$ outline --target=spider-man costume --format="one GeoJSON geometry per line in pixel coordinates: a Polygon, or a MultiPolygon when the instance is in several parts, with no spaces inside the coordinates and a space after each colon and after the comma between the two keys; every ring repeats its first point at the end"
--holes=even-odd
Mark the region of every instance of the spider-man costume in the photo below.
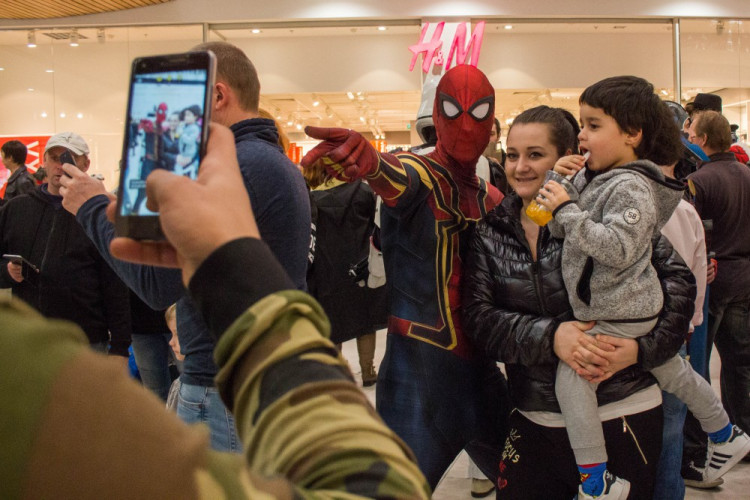
{"type": "Polygon", "coordinates": [[[302,159],[302,167],[308,167],[320,159],[335,177],[348,181],[363,177],[382,198],[381,238],[386,270],[390,310],[386,354],[380,369],[377,387],[377,408],[384,420],[416,453],[419,465],[433,488],[460,450],[465,447],[489,478],[496,477],[504,431],[504,380],[494,363],[474,354],[462,330],[459,286],[461,280],[462,258],[475,224],[503,198],[494,187],[474,175],[476,162],[487,145],[494,118],[494,90],[484,74],[473,66],[461,65],[446,72],[437,87],[433,114],[438,140],[434,151],[424,156],[408,153],[380,154],[357,132],[341,129],[306,128],[307,135],[324,140],[302,159]]]}

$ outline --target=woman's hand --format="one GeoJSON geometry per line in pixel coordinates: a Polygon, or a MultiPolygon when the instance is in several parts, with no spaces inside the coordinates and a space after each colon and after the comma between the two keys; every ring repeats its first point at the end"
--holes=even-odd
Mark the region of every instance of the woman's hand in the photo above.
{"type": "Polygon", "coordinates": [[[588,373],[596,374],[592,378],[576,370],[580,376],[591,382],[598,383],[606,380],[622,369],[637,363],[638,357],[638,344],[636,340],[621,338],[600,334],[594,337],[586,335],[587,338],[579,338],[579,344],[572,356],[573,360],[588,373]]]}
{"type": "Polygon", "coordinates": [[[593,355],[590,357],[591,361],[579,361],[575,359],[575,353],[581,350],[583,343],[592,338],[584,332],[594,327],[595,322],[584,323],[577,321],[562,322],[555,332],[553,345],[555,353],[559,359],[569,365],[574,371],[587,380],[603,375],[603,371],[595,365],[600,364],[607,363],[606,359],[593,355]]]}
{"type": "Polygon", "coordinates": [[[567,155],[559,158],[553,168],[554,171],[564,176],[575,174],[578,171],[585,166],[586,158],[582,155],[567,155]]]}

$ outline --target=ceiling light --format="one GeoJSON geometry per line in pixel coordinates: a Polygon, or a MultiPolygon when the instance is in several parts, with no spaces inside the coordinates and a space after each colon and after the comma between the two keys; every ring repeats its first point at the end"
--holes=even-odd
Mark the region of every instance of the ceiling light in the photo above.
{"type": "Polygon", "coordinates": [[[318,98],[314,93],[312,96],[312,103],[313,107],[315,107],[319,106],[320,102],[318,98]]]}
{"type": "Polygon", "coordinates": [[[0,71],[4,71],[4,67],[0,67],[0,71]]]}
{"type": "Polygon", "coordinates": [[[49,115],[45,112],[42,112],[41,115],[42,118],[45,118],[49,115]]]}
{"type": "Polygon", "coordinates": [[[302,128],[302,124],[300,123],[298,123],[294,126],[296,126],[297,130],[301,130],[302,128]]]}
{"type": "Polygon", "coordinates": [[[45,72],[48,73],[54,73],[54,70],[52,69],[46,69],[45,72]]]}
{"type": "Polygon", "coordinates": [[[59,116],[61,117],[59,118],[64,118],[66,117],[66,113],[65,112],[61,112],[59,116]]]}
{"type": "Polygon", "coordinates": [[[35,32],[31,29],[27,34],[27,47],[32,48],[33,48],[37,46],[35,32]]]}
{"type": "Polygon", "coordinates": [[[354,94],[350,91],[349,90],[346,94],[347,96],[350,100],[354,100],[354,94]]]}
{"type": "Polygon", "coordinates": [[[253,29],[250,31],[254,34],[258,34],[261,33],[261,30],[256,28],[257,29],[253,29]]]}
{"type": "Polygon", "coordinates": [[[73,29],[71,32],[69,45],[72,47],[78,47],[79,45],[79,38],[78,34],[77,29],[73,29]]]}
{"type": "Polygon", "coordinates": [[[362,123],[366,123],[366,118],[364,116],[360,116],[359,118],[362,123]]]}
{"type": "Polygon", "coordinates": [[[83,113],[79,113],[81,112],[77,113],[76,117],[79,119],[82,119],[83,117],[83,113]]]}
{"type": "Polygon", "coordinates": [[[504,29],[509,30],[513,29],[513,26],[509,24],[504,26],[504,29]]]}
{"type": "Polygon", "coordinates": [[[386,31],[387,29],[387,27],[385,26],[378,26],[378,31],[386,31]]]}
{"type": "Polygon", "coordinates": [[[668,91],[664,89],[662,89],[661,92],[661,94],[666,96],[667,94],[668,96],[668,91]]]}
{"type": "Polygon", "coordinates": [[[28,88],[26,89],[30,92],[32,92],[36,89],[29,87],[31,88],[28,88]]]}

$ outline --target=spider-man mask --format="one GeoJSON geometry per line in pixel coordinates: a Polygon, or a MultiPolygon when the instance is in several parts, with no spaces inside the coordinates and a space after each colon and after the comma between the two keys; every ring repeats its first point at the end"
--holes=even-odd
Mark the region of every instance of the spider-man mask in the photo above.
{"type": "Polygon", "coordinates": [[[437,87],[433,113],[433,120],[436,128],[438,140],[436,146],[436,151],[440,157],[453,159],[462,168],[474,170],[477,161],[487,145],[494,120],[494,107],[495,100],[494,89],[485,75],[475,67],[470,65],[459,65],[446,72],[440,81],[437,87]]]}

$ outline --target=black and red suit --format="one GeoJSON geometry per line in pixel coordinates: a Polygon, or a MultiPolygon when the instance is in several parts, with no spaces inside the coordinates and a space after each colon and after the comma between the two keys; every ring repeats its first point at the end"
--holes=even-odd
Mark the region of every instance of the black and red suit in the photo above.
{"type": "Polygon", "coordinates": [[[348,181],[363,177],[383,200],[381,235],[386,271],[390,310],[386,354],[380,369],[377,390],[377,408],[384,420],[416,453],[419,465],[433,488],[464,446],[489,477],[496,477],[504,431],[502,418],[507,410],[503,400],[504,380],[494,363],[474,353],[462,329],[460,286],[464,253],[475,224],[503,198],[493,186],[476,176],[475,166],[488,141],[494,118],[494,90],[484,74],[473,66],[461,65],[449,70],[438,83],[433,111],[438,140],[434,151],[424,156],[411,153],[380,154],[359,134],[351,130],[306,128],[309,136],[325,140],[302,159],[303,168],[321,160],[335,177],[348,181]]]}

